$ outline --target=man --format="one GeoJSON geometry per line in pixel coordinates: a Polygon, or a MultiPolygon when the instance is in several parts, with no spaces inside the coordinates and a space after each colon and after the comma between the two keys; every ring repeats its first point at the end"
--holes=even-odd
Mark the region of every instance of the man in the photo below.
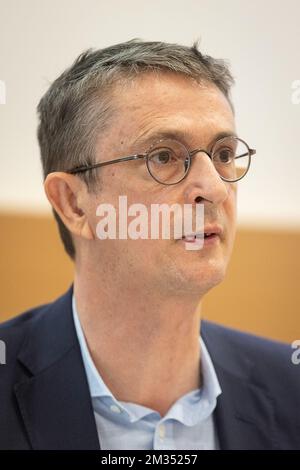
{"type": "Polygon", "coordinates": [[[134,40],[104,49],[85,53],[51,85],[38,107],[40,121],[38,134],[45,179],[45,191],[52,206],[67,253],[74,259],[75,271],[74,284],[66,294],[51,304],[34,309],[2,325],[0,335],[7,345],[7,365],[1,369],[0,448],[22,449],[300,449],[300,385],[299,370],[291,363],[291,347],[234,331],[203,321],[200,328],[200,307],[204,295],[224,278],[235,238],[237,182],[247,173],[254,150],[237,137],[230,91],[233,79],[224,62],[202,55],[195,44],[192,48],[171,44],[134,40]],[[99,204],[109,204],[116,209],[120,195],[126,196],[128,205],[139,203],[150,209],[153,204],[186,205],[204,208],[204,243],[200,250],[186,250],[186,244],[197,242],[188,232],[179,238],[98,238],[99,204]]]}

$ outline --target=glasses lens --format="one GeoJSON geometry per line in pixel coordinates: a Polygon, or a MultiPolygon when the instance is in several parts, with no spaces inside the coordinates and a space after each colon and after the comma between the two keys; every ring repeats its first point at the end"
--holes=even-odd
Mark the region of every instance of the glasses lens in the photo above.
{"type": "Polygon", "coordinates": [[[242,178],[248,171],[250,163],[250,156],[249,149],[246,143],[239,139],[234,137],[226,137],[226,138],[219,140],[215,145],[212,151],[212,158],[215,167],[221,177],[228,181],[234,181],[242,178]]]}
{"type": "Polygon", "coordinates": [[[185,147],[178,142],[171,140],[165,140],[159,142],[152,147],[148,153],[147,163],[148,169],[154,179],[165,184],[173,184],[179,182],[184,177],[189,165],[189,156],[185,147]]]}

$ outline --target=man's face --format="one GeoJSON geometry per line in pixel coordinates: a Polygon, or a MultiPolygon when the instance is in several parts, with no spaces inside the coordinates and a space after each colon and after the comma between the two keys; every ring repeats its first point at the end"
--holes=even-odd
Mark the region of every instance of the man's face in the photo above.
{"type": "MultiPolygon", "coordinates": [[[[214,243],[205,245],[201,250],[187,250],[184,241],[171,239],[148,240],[98,240],[90,244],[92,248],[90,254],[99,272],[112,272],[117,286],[128,284],[129,288],[160,294],[202,295],[223,279],[232,249],[235,234],[236,216],[236,183],[228,183],[221,180],[208,156],[202,152],[193,157],[189,175],[176,185],[168,186],[156,182],[149,174],[144,160],[124,162],[103,167],[98,170],[101,183],[95,196],[89,194],[88,211],[91,225],[95,234],[99,219],[96,215],[96,206],[101,203],[113,204],[117,208],[120,195],[127,196],[127,204],[142,203],[150,210],[151,204],[193,204],[194,208],[197,202],[204,204],[205,221],[204,226],[218,224],[222,229],[222,233],[214,243]]],[[[212,145],[221,133],[235,133],[234,118],[230,105],[221,91],[212,84],[200,85],[186,77],[170,73],[155,74],[149,73],[141,76],[124,87],[115,89],[117,112],[112,125],[105,135],[100,137],[97,149],[97,161],[105,161],[146,151],[162,132],[172,132],[178,141],[186,145],[188,150],[199,148],[210,150],[212,145]]]]}

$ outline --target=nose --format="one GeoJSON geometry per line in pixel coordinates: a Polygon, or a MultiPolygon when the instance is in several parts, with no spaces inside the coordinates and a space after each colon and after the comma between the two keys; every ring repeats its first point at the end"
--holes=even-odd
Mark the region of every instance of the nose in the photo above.
{"type": "Polygon", "coordinates": [[[229,183],[222,180],[214,166],[214,165],[209,156],[204,151],[200,151],[192,157],[189,173],[184,181],[186,182],[185,193],[185,201],[190,204],[199,203],[204,201],[208,201],[216,205],[222,204],[228,196],[229,183]]]}

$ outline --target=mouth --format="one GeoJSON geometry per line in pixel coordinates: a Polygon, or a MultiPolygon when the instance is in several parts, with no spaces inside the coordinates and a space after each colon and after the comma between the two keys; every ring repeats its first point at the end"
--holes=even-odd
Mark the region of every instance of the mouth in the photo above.
{"type": "Polygon", "coordinates": [[[182,238],[185,242],[192,243],[197,239],[210,239],[214,238],[218,236],[218,234],[212,232],[210,233],[204,233],[204,237],[203,238],[203,234],[200,232],[197,233],[188,235],[184,235],[182,238]]]}
{"type": "Polygon", "coordinates": [[[205,226],[203,231],[196,231],[189,234],[184,234],[182,238],[183,240],[187,242],[191,241],[192,242],[196,239],[211,239],[216,237],[220,237],[221,239],[222,229],[220,226],[215,225],[213,226],[205,226]]]}
{"type": "Polygon", "coordinates": [[[180,240],[186,243],[193,245],[200,245],[206,247],[212,245],[221,240],[222,236],[222,227],[215,225],[213,226],[208,226],[204,227],[204,231],[198,231],[188,234],[183,235],[180,240]]]}

